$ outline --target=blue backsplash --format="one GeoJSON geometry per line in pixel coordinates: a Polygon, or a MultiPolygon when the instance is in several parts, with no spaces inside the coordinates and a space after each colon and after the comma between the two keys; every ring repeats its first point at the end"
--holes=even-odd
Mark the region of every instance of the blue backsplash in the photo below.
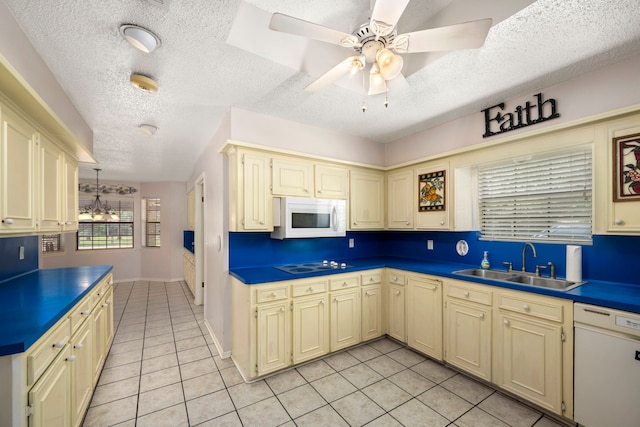
{"type": "MultiPolygon", "coordinates": [[[[452,262],[479,266],[484,251],[488,251],[492,268],[503,269],[502,261],[511,261],[515,270],[520,270],[523,243],[488,241],[478,240],[478,232],[348,232],[345,238],[327,238],[279,240],[271,239],[268,233],[229,233],[229,268],[235,268],[296,263],[308,261],[335,260],[388,256],[430,261],[452,262]],[[455,245],[461,238],[469,243],[469,252],[463,258],[456,253],[455,245]],[[427,240],[434,240],[434,250],[427,250],[427,240]],[[355,248],[348,248],[349,238],[354,238],[355,248]]],[[[613,236],[595,235],[591,246],[583,246],[582,252],[583,262],[583,279],[612,281],[640,285],[637,262],[640,254],[640,236],[613,236]]],[[[536,264],[546,266],[549,261],[555,263],[557,276],[565,277],[565,245],[541,243],[535,243],[538,258],[533,258],[531,251],[527,249],[526,262],[528,271],[533,271],[536,264]]]]}
{"type": "Polygon", "coordinates": [[[29,236],[27,237],[22,237],[0,238],[0,282],[19,275],[38,269],[39,264],[38,259],[39,253],[38,240],[38,236],[29,236]],[[19,260],[20,248],[22,245],[24,248],[24,260],[19,260]]]}

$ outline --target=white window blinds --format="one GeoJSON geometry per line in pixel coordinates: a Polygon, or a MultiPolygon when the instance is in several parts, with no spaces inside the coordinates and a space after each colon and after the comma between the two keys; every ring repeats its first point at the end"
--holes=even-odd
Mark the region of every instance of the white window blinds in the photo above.
{"type": "Polygon", "coordinates": [[[548,241],[590,243],[592,232],[592,156],[590,148],[581,148],[566,152],[546,153],[522,160],[478,167],[480,227],[483,238],[493,240],[548,241]]]}

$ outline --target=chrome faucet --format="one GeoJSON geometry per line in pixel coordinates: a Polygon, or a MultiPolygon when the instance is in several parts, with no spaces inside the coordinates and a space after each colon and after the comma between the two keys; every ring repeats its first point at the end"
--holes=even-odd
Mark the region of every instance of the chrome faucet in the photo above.
{"type": "Polygon", "coordinates": [[[522,272],[526,272],[525,262],[525,258],[526,248],[529,247],[532,249],[533,257],[537,257],[536,251],[535,248],[531,242],[525,242],[522,252],[522,272]]]}

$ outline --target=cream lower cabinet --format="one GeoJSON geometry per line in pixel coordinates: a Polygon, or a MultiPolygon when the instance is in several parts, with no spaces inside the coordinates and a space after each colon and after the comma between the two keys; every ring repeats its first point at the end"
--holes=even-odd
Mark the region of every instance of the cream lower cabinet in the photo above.
{"type": "Polygon", "coordinates": [[[70,356],[70,345],[65,345],[59,355],[49,367],[33,388],[28,392],[29,424],[30,427],[66,427],[72,425],[71,396],[71,371],[69,358],[70,356]]]}
{"type": "Polygon", "coordinates": [[[371,271],[361,275],[361,340],[365,341],[380,337],[383,333],[383,324],[382,303],[383,299],[382,284],[383,273],[381,269],[371,271]]]}
{"type": "Polygon", "coordinates": [[[113,290],[110,284],[106,283],[99,289],[94,301],[93,318],[93,354],[92,361],[94,374],[93,378],[94,384],[97,384],[98,379],[105,362],[109,349],[114,337],[113,316],[113,290]]]}
{"type": "Polygon", "coordinates": [[[499,386],[524,398],[554,413],[572,418],[573,414],[573,308],[572,301],[514,291],[501,290],[496,292],[494,309],[493,382],[499,386]]]}
{"type": "Polygon", "coordinates": [[[290,308],[287,300],[279,303],[260,305],[256,308],[257,328],[257,370],[259,374],[264,374],[285,368],[291,364],[290,315],[290,308]]]}
{"type": "Polygon", "coordinates": [[[442,280],[437,277],[419,274],[409,274],[407,284],[407,342],[409,346],[435,359],[442,360],[442,289],[443,285],[442,280]]]}
{"type": "Polygon", "coordinates": [[[184,279],[193,296],[195,296],[195,258],[194,254],[186,249],[183,249],[183,273],[184,279]]]}
{"type": "Polygon", "coordinates": [[[92,356],[93,336],[91,328],[91,322],[84,322],[77,332],[71,337],[71,354],[72,362],[70,363],[71,371],[71,425],[75,427],[79,426],[83,418],[84,413],[90,402],[93,390],[93,381],[94,377],[92,356]]]}
{"type": "Polygon", "coordinates": [[[294,365],[323,355],[329,352],[329,300],[327,279],[309,279],[297,284],[292,285],[292,306],[293,316],[292,339],[292,358],[294,365]]]}
{"type": "Polygon", "coordinates": [[[492,293],[489,287],[475,286],[470,283],[446,280],[444,284],[444,358],[447,363],[456,366],[485,380],[491,381],[492,293]]]}
{"type": "Polygon", "coordinates": [[[386,316],[387,334],[391,337],[402,342],[406,342],[406,296],[405,273],[397,270],[387,269],[386,273],[387,296],[386,303],[387,307],[386,316]]]}
{"type": "Polygon", "coordinates": [[[360,278],[358,275],[340,275],[339,278],[330,279],[330,299],[331,303],[330,308],[330,350],[333,352],[359,343],[361,332],[361,301],[360,278]]]}

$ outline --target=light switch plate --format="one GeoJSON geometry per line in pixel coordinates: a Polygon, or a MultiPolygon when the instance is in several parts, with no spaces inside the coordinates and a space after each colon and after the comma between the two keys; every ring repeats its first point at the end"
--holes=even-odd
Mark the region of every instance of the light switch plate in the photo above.
{"type": "Polygon", "coordinates": [[[353,238],[349,238],[349,248],[354,248],[355,244],[355,243],[353,238]]]}
{"type": "Polygon", "coordinates": [[[429,250],[433,250],[434,248],[434,244],[433,240],[427,240],[427,249],[429,250]]]}
{"type": "Polygon", "coordinates": [[[24,252],[24,246],[20,246],[19,249],[19,260],[24,260],[25,257],[24,252]]]}

